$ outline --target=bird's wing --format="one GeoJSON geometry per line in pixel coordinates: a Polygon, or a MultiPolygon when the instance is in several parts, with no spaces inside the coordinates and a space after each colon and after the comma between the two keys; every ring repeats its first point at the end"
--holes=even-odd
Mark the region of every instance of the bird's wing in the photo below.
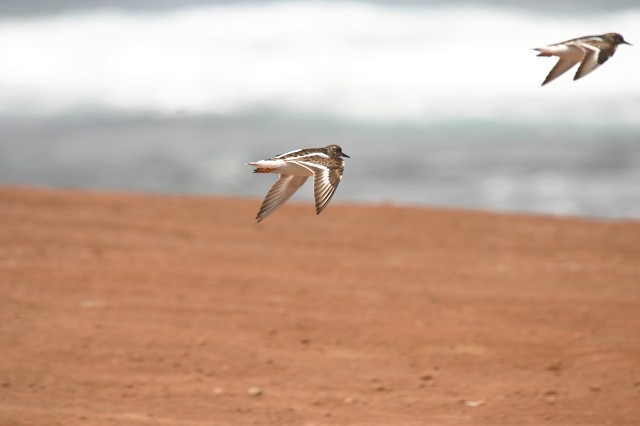
{"type": "Polygon", "coordinates": [[[314,193],[316,212],[318,215],[325,209],[335,192],[342,177],[343,167],[332,168],[312,163],[303,163],[314,172],[314,193]]]}
{"type": "Polygon", "coordinates": [[[567,46],[568,51],[569,54],[558,55],[559,59],[555,66],[551,70],[542,84],[543,86],[552,81],[569,70],[584,58],[585,48],[580,47],[576,46],[567,46]]]}
{"type": "Polygon", "coordinates": [[[584,57],[574,77],[574,81],[587,75],[596,69],[600,65],[608,59],[610,55],[605,53],[603,56],[604,50],[587,43],[581,43],[584,47],[585,53],[584,57]]]}
{"type": "Polygon", "coordinates": [[[272,187],[267,194],[256,217],[257,222],[260,222],[270,215],[280,207],[304,184],[308,177],[309,176],[284,175],[280,175],[280,177],[272,187]]]}

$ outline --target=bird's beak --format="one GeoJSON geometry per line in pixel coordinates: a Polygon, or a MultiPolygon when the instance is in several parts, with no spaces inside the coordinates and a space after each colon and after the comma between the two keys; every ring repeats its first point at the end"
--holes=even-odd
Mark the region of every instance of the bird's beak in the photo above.
{"type": "Polygon", "coordinates": [[[623,43],[628,45],[633,46],[631,43],[624,41],[623,42],[623,43]]]}
{"type": "Polygon", "coordinates": [[[342,153],[341,156],[343,157],[350,158],[350,156],[344,153],[342,153]]]}

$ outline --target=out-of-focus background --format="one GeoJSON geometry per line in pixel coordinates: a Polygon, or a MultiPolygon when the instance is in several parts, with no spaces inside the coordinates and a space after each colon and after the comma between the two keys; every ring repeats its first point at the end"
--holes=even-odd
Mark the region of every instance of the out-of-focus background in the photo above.
{"type": "MultiPolygon", "coordinates": [[[[256,176],[243,164],[297,148],[339,144],[350,157],[342,184],[333,202],[378,202],[576,215],[605,218],[640,218],[640,3],[635,1],[569,0],[563,2],[470,0],[463,3],[443,1],[214,1],[140,0],[118,1],[57,0],[0,1],[0,183],[63,187],[262,197],[276,177],[256,176]],[[574,69],[543,88],[539,86],[557,59],[537,57],[532,48],[580,36],[616,31],[637,47],[622,45],[612,59],[583,80],[572,82],[574,69]]],[[[311,188],[303,188],[294,199],[311,200],[311,188]]]]}

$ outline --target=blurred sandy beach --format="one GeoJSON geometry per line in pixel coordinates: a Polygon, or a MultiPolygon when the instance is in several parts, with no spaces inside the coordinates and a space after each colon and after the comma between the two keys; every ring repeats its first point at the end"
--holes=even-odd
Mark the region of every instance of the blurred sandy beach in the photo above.
{"type": "Polygon", "coordinates": [[[0,423],[8,425],[139,425],[143,424],[192,425],[309,424],[329,425],[634,424],[640,416],[640,345],[639,288],[640,224],[383,206],[362,206],[335,202],[317,218],[310,203],[289,204],[259,226],[252,222],[260,200],[61,191],[0,187],[0,291],[3,295],[0,310],[0,423]]]}

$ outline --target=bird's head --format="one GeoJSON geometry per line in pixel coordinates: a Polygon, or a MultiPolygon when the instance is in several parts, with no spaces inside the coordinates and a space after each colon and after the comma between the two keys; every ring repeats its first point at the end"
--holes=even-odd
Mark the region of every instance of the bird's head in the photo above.
{"type": "Polygon", "coordinates": [[[611,33],[610,35],[611,39],[615,44],[616,45],[622,44],[626,44],[632,46],[632,44],[624,40],[623,36],[617,33],[611,33]]]}
{"type": "Polygon", "coordinates": [[[326,149],[329,156],[333,158],[338,158],[342,157],[351,158],[347,154],[343,153],[341,147],[337,145],[330,145],[325,148],[326,149]]]}

